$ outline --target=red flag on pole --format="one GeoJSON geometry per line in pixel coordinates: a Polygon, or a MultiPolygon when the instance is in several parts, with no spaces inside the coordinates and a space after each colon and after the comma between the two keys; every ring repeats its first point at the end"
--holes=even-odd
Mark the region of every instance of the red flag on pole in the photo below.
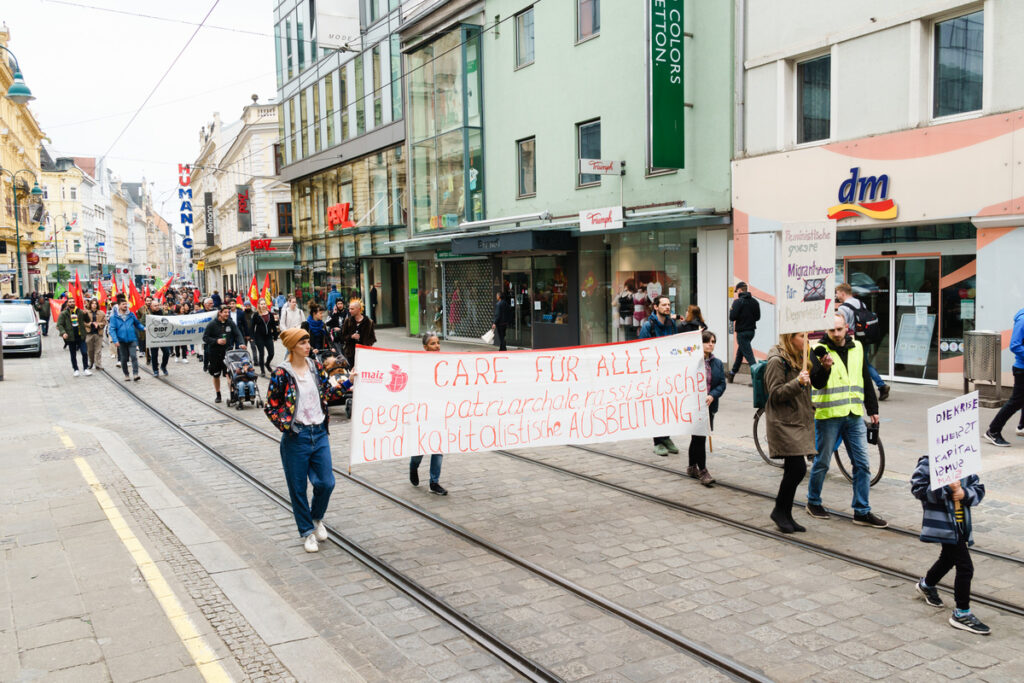
{"type": "Polygon", "coordinates": [[[135,286],[133,280],[128,280],[128,296],[129,308],[133,313],[143,306],[144,302],[135,286]]]}
{"type": "Polygon", "coordinates": [[[264,299],[268,307],[268,309],[272,307],[272,298],[270,292],[270,280],[269,273],[266,273],[265,276],[260,299],[261,298],[264,299]]]}
{"type": "Polygon", "coordinates": [[[111,297],[112,300],[116,305],[117,299],[120,294],[117,287],[117,278],[116,274],[112,276],[112,286],[111,297]]]}
{"type": "Polygon", "coordinates": [[[59,302],[60,300],[51,298],[49,301],[53,321],[56,323],[60,315],[61,311],[61,305],[59,302]]]}
{"type": "Polygon", "coordinates": [[[161,287],[156,293],[155,298],[156,298],[162,301],[164,300],[167,292],[171,282],[169,278],[161,287]]]}
{"type": "Polygon", "coordinates": [[[201,299],[200,292],[198,288],[194,288],[196,289],[193,289],[193,299],[195,304],[201,304],[201,299]]]}
{"type": "Polygon", "coordinates": [[[150,288],[148,282],[144,287],[144,296],[147,297],[151,297],[151,293],[150,288]]]}
{"type": "Polygon", "coordinates": [[[84,297],[82,291],[79,277],[77,269],[75,273],[74,299],[77,307],[85,309],[84,297]]]}
{"type": "Polygon", "coordinates": [[[101,308],[105,310],[107,297],[101,280],[97,282],[96,292],[97,300],[101,308]]]}
{"type": "MultiPolygon", "coordinates": [[[[248,293],[248,297],[253,306],[256,306],[260,296],[256,274],[254,272],[248,293]]],[[[239,300],[239,304],[241,304],[242,300],[239,300]]]]}

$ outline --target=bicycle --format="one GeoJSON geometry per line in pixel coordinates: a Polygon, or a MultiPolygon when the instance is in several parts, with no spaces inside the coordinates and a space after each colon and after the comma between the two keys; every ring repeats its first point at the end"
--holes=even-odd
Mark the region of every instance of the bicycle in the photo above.
{"type": "MultiPolygon", "coordinates": [[[[764,408],[759,408],[754,415],[753,434],[755,446],[760,457],[768,464],[775,467],[782,468],[784,462],[780,459],[772,460],[768,454],[766,432],[766,427],[762,427],[762,422],[761,418],[764,414],[764,408]]],[[[875,485],[883,477],[885,466],[885,455],[883,445],[879,437],[877,444],[868,444],[869,471],[873,474],[870,480],[870,486],[875,485]]],[[[834,446],[833,457],[840,471],[848,481],[852,482],[852,472],[849,465],[841,458],[838,450],[843,441],[841,435],[834,446]]]]}

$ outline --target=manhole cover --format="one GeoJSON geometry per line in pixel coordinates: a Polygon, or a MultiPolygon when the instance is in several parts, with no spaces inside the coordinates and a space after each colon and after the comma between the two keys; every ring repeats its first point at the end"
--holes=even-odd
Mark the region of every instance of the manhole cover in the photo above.
{"type": "Polygon", "coordinates": [[[73,449],[59,449],[45,452],[37,456],[39,460],[45,462],[64,460],[76,457],[87,457],[98,453],[97,448],[87,447],[73,449]]]}

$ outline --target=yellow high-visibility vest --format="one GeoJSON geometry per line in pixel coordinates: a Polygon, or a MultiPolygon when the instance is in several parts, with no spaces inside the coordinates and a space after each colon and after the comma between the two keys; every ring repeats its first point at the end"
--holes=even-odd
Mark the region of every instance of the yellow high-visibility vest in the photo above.
{"type": "Polygon", "coordinates": [[[864,386],[863,380],[864,356],[863,346],[855,340],[850,339],[846,342],[849,349],[847,353],[847,365],[842,362],[838,353],[822,343],[816,345],[826,349],[833,360],[833,364],[827,385],[821,389],[812,389],[812,402],[815,407],[815,420],[821,420],[851,415],[863,416],[864,386]]]}

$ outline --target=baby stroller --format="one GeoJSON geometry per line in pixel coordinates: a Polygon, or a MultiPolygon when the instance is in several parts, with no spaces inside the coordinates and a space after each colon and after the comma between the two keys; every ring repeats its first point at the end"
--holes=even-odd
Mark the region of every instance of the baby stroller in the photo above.
{"type": "Polygon", "coordinates": [[[228,408],[233,406],[239,410],[243,409],[245,402],[258,407],[263,407],[263,402],[257,384],[257,376],[250,357],[247,351],[243,349],[233,349],[226,352],[224,362],[228,372],[228,376],[230,392],[227,404],[228,408]]]}
{"type": "MultiPolygon", "coordinates": [[[[339,382],[349,379],[350,367],[346,358],[334,348],[326,348],[317,351],[319,359],[330,377],[336,377],[339,382]]],[[[339,405],[344,405],[346,417],[350,419],[352,414],[352,408],[353,394],[351,388],[344,393],[343,398],[328,401],[328,406],[339,405]]]]}

